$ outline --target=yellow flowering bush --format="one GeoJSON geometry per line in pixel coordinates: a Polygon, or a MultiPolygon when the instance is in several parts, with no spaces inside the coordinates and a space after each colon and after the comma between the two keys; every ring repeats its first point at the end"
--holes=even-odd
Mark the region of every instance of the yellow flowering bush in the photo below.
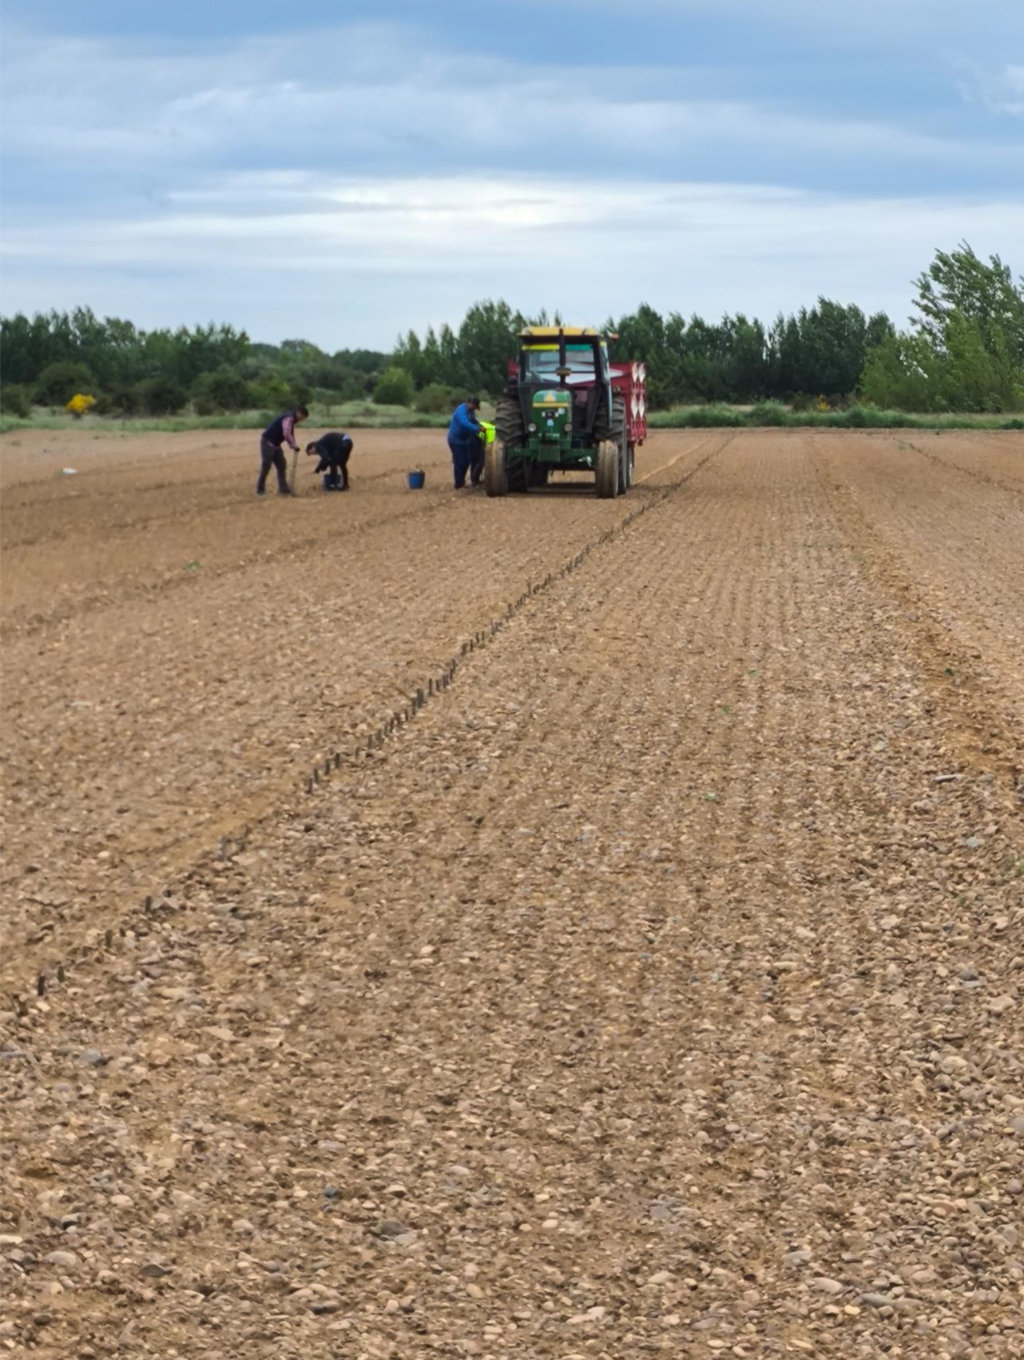
{"type": "Polygon", "coordinates": [[[65,409],[74,416],[79,418],[83,415],[92,407],[96,404],[96,400],[92,395],[77,393],[66,403],[65,409]]]}

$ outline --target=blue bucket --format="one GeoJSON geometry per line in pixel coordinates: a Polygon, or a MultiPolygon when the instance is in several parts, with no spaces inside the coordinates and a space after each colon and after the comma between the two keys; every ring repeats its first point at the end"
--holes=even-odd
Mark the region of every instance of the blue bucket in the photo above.
{"type": "Polygon", "coordinates": [[[419,471],[410,471],[407,475],[407,481],[409,489],[423,489],[425,482],[425,472],[419,471]]]}

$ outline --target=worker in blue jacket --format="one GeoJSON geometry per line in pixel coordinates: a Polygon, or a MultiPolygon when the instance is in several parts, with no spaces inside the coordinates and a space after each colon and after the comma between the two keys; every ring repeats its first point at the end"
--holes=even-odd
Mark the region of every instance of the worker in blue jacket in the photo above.
{"type": "Polygon", "coordinates": [[[480,406],[480,398],[472,397],[461,403],[455,410],[448,430],[448,443],[453,463],[454,485],[457,490],[464,487],[467,473],[471,474],[472,485],[476,485],[480,479],[480,469],[478,463],[482,429],[476,414],[480,406]]]}

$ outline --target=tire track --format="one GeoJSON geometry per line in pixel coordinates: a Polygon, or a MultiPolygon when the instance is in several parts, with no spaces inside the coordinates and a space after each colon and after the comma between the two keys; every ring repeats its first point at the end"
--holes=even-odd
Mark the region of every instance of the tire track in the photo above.
{"type": "Polygon", "coordinates": [[[960,736],[951,755],[968,769],[994,772],[1019,785],[1023,764],[1019,733],[1024,730],[1024,664],[1014,641],[1024,634],[1024,521],[1002,491],[977,481],[965,485],[936,480],[921,467],[868,448],[840,466],[819,438],[819,455],[845,528],[881,587],[901,603],[901,628],[914,638],[935,692],[960,711],[960,736]]]}

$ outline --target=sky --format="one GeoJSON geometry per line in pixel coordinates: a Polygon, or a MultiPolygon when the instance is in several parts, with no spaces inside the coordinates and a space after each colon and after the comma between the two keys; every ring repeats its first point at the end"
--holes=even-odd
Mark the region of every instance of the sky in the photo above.
{"type": "Polygon", "coordinates": [[[399,333],[458,322],[473,301],[501,297],[525,313],[559,310],[566,321],[595,325],[649,303],[663,313],[776,317],[826,297],[907,322],[919,273],[962,240],[1024,273],[1024,3],[1020,0],[457,0],[177,0],[173,5],[124,0],[4,0],[0,53],[0,309],[5,314],[87,306],[146,328],[228,322],[264,343],[302,337],[324,348],[391,348],[399,333]]]}

